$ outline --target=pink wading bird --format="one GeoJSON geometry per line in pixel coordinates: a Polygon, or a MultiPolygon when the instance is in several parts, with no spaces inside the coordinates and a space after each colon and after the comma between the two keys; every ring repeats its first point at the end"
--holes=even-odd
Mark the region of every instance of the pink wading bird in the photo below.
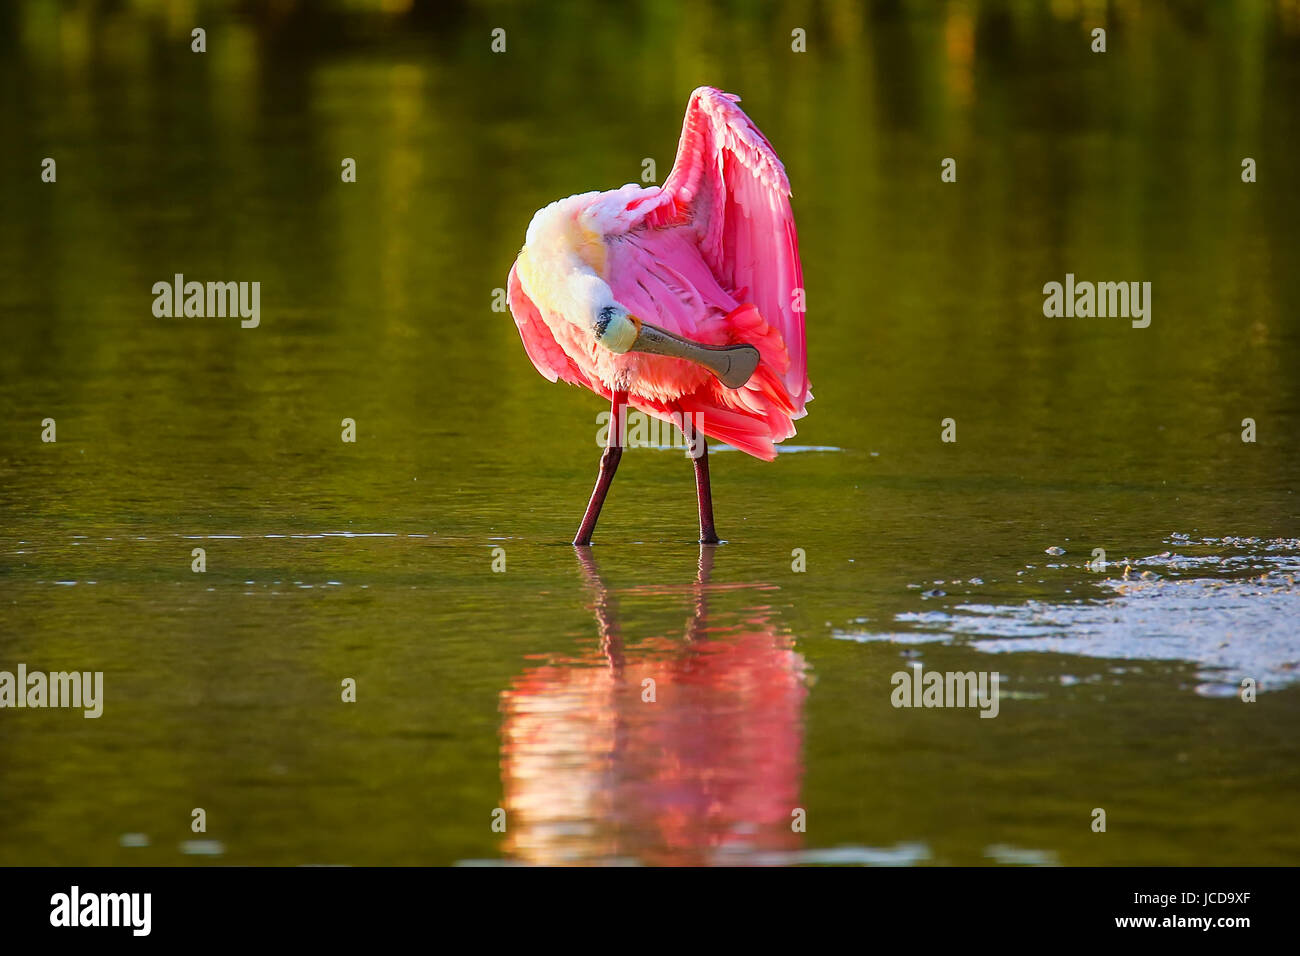
{"type": "Polygon", "coordinates": [[[586,387],[611,401],[610,439],[600,461],[599,476],[573,544],[587,546],[621,457],[627,405],[681,427],[700,453],[695,459],[701,543],[716,543],[705,434],[768,461],[775,457],[774,444],[795,434],[793,420],[802,417],[811,394],[807,375],[802,280],[788,178],[771,144],[737,105],[739,97],[701,86],[690,97],[674,167],[663,188],[628,185],[614,191],[585,193],[557,201],[536,212],[508,281],[509,304],[529,358],[544,377],[586,387]]]}

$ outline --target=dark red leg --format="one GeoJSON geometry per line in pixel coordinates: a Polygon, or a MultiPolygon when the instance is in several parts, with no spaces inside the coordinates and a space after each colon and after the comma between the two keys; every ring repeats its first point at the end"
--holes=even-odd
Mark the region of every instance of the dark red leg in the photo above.
{"type": "Polygon", "coordinates": [[[700,456],[693,458],[697,488],[701,544],[717,544],[719,540],[715,529],[713,511],[709,470],[707,440],[702,432],[697,432],[696,436],[699,442],[700,456]]]}
{"type": "Polygon", "coordinates": [[[579,546],[590,545],[593,532],[619,463],[623,448],[623,433],[627,410],[627,391],[615,391],[612,396],[609,440],[600,460],[599,475],[581,524],[572,544],[579,546]]]}

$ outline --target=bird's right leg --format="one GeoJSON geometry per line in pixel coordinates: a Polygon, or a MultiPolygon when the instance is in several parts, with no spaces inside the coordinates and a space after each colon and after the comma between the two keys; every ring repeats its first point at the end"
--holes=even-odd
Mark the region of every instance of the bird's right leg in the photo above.
{"type": "Polygon", "coordinates": [[[607,445],[601,457],[598,477],[581,524],[573,543],[576,547],[590,545],[595,526],[619,463],[623,448],[624,422],[627,410],[627,391],[614,391],[612,395],[610,429],[607,445]]]}
{"type": "Polygon", "coordinates": [[[694,464],[697,488],[700,534],[699,542],[703,545],[720,543],[715,529],[708,458],[707,442],[703,431],[694,431],[693,438],[699,442],[697,447],[699,454],[694,457],[694,464]]]}

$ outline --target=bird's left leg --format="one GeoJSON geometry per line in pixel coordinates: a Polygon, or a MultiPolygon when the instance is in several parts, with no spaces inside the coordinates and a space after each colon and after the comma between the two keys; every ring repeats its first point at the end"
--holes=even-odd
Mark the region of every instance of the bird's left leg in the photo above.
{"type": "Polygon", "coordinates": [[[573,543],[576,547],[590,545],[595,526],[619,463],[623,447],[623,427],[627,410],[627,391],[614,391],[612,395],[610,429],[607,445],[601,457],[599,475],[581,524],[573,543]]]}
{"type": "Polygon", "coordinates": [[[720,542],[715,529],[709,471],[707,440],[702,430],[694,428],[691,437],[693,441],[692,450],[697,490],[701,544],[716,544],[720,542]]]}

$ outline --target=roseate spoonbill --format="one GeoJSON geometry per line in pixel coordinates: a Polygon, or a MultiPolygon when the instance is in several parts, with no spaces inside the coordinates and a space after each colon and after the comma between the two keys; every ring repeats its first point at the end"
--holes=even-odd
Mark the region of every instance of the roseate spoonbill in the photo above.
{"type": "Polygon", "coordinates": [[[791,437],[811,395],[807,376],[802,277],[787,175],[773,147],[737,104],[739,97],[702,86],[689,99],[674,168],[662,187],[629,184],[612,191],[583,193],[554,202],[535,213],[508,281],[508,301],[529,358],[544,377],[586,387],[611,401],[610,438],[601,458],[598,479],[573,544],[587,546],[621,457],[627,405],[683,428],[693,442],[701,543],[716,543],[705,434],[768,461],[775,457],[774,443],[791,437]]]}

